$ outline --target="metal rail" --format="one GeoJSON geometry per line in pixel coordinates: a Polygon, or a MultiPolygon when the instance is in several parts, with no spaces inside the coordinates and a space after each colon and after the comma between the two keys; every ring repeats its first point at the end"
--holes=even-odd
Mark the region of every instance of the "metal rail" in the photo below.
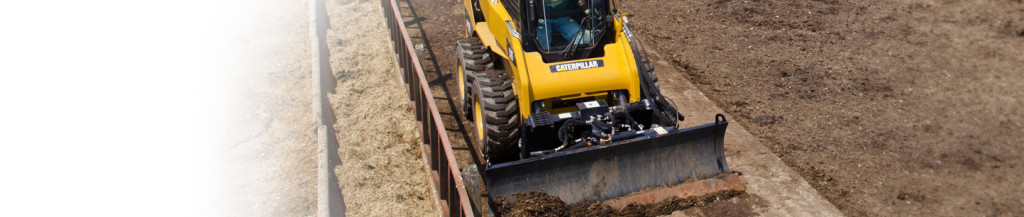
{"type": "Polygon", "coordinates": [[[403,80],[407,86],[419,126],[426,159],[430,166],[432,179],[442,205],[441,209],[444,216],[477,216],[472,207],[469,196],[456,162],[445,128],[434,100],[417,54],[414,49],[406,27],[401,15],[398,4],[395,0],[382,0],[382,5],[394,50],[398,59],[398,63],[403,80]]]}

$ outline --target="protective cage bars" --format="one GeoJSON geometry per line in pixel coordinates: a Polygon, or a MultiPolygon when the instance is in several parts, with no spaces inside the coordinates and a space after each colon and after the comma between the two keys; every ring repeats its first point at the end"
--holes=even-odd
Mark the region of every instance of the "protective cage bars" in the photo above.
{"type": "Polygon", "coordinates": [[[424,156],[430,165],[432,180],[440,198],[442,213],[446,216],[477,216],[471,205],[469,196],[456,162],[445,128],[434,101],[419,60],[409,36],[396,0],[382,0],[382,6],[402,77],[410,94],[411,99],[423,142],[424,156]]]}

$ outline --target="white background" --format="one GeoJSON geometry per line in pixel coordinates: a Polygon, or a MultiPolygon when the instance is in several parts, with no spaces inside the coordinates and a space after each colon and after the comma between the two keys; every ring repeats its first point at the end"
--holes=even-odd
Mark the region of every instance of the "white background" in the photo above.
{"type": "Polygon", "coordinates": [[[231,25],[245,19],[245,15],[231,12],[232,6],[245,2],[187,0],[181,1],[109,1],[50,0],[46,1],[0,1],[0,149],[0,216],[209,216],[216,208],[216,182],[219,172],[212,154],[222,127],[216,120],[224,106],[223,76],[218,75],[225,53],[218,46],[232,34],[231,25]]]}

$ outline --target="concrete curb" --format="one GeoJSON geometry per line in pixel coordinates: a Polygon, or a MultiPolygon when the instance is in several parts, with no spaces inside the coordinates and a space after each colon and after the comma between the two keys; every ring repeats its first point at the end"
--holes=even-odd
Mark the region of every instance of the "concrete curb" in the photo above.
{"type": "Polygon", "coordinates": [[[334,174],[330,160],[331,149],[329,140],[332,132],[327,124],[331,122],[325,121],[324,116],[325,109],[324,105],[327,101],[324,95],[321,76],[323,72],[323,64],[321,56],[321,46],[324,42],[320,35],[321,12],[325,12],[323,0],[308,0],[309,8],[310,53],[312,104],[312,110],[317,138],[318,161],[317,166],[317,216],[326,217],[345,216],[345,208],[338,181],[331,178],[334,174]]]}
{"type": "Polygon", "coordinates": [[[317,129],[318,162],[317,167],[318,168],[317,175],[317,191],[318,195],[317,200],[317,213],[319,217],[327,217],[334,216],[331,209],[331,202],[330,185],[335,183],[330,182],[330,177],[331,173],[328,159],[327,126],[321,124],[317,129]]]}

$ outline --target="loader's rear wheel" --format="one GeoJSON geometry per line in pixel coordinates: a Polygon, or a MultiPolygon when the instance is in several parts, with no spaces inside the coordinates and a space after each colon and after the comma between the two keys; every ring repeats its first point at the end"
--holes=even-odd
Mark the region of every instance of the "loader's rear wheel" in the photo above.
{"type": "Polygon", "coordinates": [[[487,49],[478,38],[458,39],[456,49],[458,77],[458,86],[459,90],[462,110],[467,119],[473,120],[472,113],[472,96],[471,83],[475,74],[492,69],[494,65],[491,58],[490,54],[487,49]]]}
{"type": "Polygon", "coordinates": [[[506,75],[503,71],[491,70],[476,74],[473,83],[474,99],[473,114],[477,140],[485,159],[492,163],[499,163],[517,160],[519,151],[518,142],[520,134],[519,130],[520,120],[518,108],[518,102],[513,90],[511,78],[506,75]]]}

